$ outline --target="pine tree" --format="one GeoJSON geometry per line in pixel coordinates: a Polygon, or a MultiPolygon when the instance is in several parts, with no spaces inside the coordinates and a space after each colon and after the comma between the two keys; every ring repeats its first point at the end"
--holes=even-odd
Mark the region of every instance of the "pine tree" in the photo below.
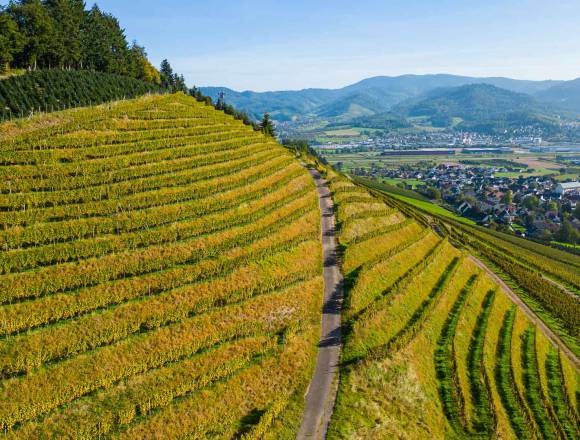
{"type": "Polygon", "coordinates": [[[224,93],[219,91],[217,101],[215,107],[218,110],[225,110],[226,106],[225,102],[224,93]]]}
{"type": "Polygon", "coordinates": [[[166,88],[173,90],[175,85],[175,79],[172,67],[167,59],[164,59],[161,63],[160,69],[161,81],[161,85],[166,88]]]}
{"type": "Polygon", "coordinates": [[[117,19],[111,15],[104,13],[95,5],[89,12],[85,23],[84,42],[84,48],[86,55],[85,63],[87,67],[99,71],[126,75],[128,72],[129,48],[125,37],[124,32],[121,28],[117,19]]]}
{"type": "Polygon", "coordinates": [[[173,91],[175,92],[179,92],[179,91],[183,92],[187,92],[187,88],[184,76],[176,73],[173,76],[173,91]]]}
{"type": "Polygon", "coordinates": [[[269,113],[265,113],[263,117],[262,121],[260,125],[260,128],[263,133],[268,136],[275,137],[275,129],[272,121],[270,117],[269,113]]]}

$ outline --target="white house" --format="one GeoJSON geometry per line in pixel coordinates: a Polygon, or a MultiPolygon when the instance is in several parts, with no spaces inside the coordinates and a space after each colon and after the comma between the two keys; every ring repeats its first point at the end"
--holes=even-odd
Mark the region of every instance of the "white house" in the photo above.
{"type": "Polygon", "coordinates": [[[555,191],[557,194],[562,195],[571,192],[580,191],[580,182],[564,182],[557,185],[555,191]]]}

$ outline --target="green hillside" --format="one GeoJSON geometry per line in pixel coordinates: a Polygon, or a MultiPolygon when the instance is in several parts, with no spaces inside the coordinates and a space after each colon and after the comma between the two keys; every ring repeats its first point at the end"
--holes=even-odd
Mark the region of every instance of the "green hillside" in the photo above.
{"type": "Polygon", "coordinates": [[[303,393],[311,376],[318,338],[322,291],[318,199],[311,177],[285,148],[227,115],[182,94],[148,97],[90,108],[53,113],[0,124],[0,224],[0,425],[4,438],[147,438],[260,436],[265,430],[274,438],[292,435],[300,420],[303,393]]]}
{"type": "Polygon", "coordinates": [[[95,104],[127,98],[133,98],[150,93],[161,93],[167,91],[159,85],[120,75],[90,71],[40,70],[16,76],[12,76],[4,80],[0,80],[0,121],[29,115],[30,113],[51,111],[95,104]]]}
{"type": "Polygon", "coordinates": [[[393,111],[402,115],[413,118],[418,117],[427,118],[434,127],[446,127],[453,126],[456,119],[463,121],[455,128],[489,132],[500,132],[506,129],[524,126],[541,126],[547,129],[556,129],[556,121],[553,117],[554,112],[541,104],[529,95],[513,92],[486,84],[476,84],[447,89],[440,89],[430,92],[425,96],[398,105],[393,111]]]}
{"type": "MultiPolygon", "coordinates": [[[[301,423],[305,400],[320,344],[323,279],[319,198],[312,179],[298,159],[315,163],[304,148],[293,152],[222,112],[183,94],[157,95],[17,119],[0,125],[0,370],[0,426],[6,439],[55,438],[295,438],[301,423]]],[[[504,438],[578,438],[580,376],[566,346],[578,355],[577,292],[577,256],[552,251],[544,264],[537,252],[453,223],[356,184],[324,166],[334,204],[345,284],[341,376],[328,438],[483,438],[498,433],[504,438]],[[515,293],[513,298],[483,266],[481,260],[507,281],[515,293]],[[533,313],[513,303],[518,299],[529,305],[533,313]],[[540,327],[538,317],[550,327],[540,327]]]]}

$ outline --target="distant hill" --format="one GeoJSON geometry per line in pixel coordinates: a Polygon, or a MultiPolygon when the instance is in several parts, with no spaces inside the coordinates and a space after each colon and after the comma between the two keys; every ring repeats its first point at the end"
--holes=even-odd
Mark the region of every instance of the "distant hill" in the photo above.
{"type": "Polygon", "coordinates": [[[526,81],[507,78],[480,78],[441,74],[433,75],[406,75],[393,77],[381,76],[366,79],[340,89],[308,89],[296,91],[261,92],[239,92],[221,87],[202,87],[202,92],[216,99],[220,91],[226,93],[226,100],[237,108],[247,112],[256,118],[260,117],[264,112],[270,112],[275,119],[282,121],[298,117],[311,116],[325,118],[337,118],[345,120],[367,115],[385,113],[395,106],[407,100],[418,97],[435,89],[448,88],[480,83],[493,85],[515,92],[533,94],[542,92],[563,83],[559,81],[526,81]]]}
{"type": "Polygon", "coordinates": [[[399,105],[393,110],[397,113],[401,113],[411,117],[424,116],[432,117],[442,113],[467,120],[492,119],[516,111],[539,110],[539,106],[531,96],[510,91],[486,84],[476,84],[435,90],[418,99],[412,100],[399,105]]]}
{"type": "Polygon", "coordinates": [[[406,117],[423,117],[429,119],[434,126],[445,127],[452,125],[456,118],[460,118],[462,122],[461,127],[473,129],[480,131],[490,131],[507,128],[514,125],[550,125],[550,118],[554,112],[548,107],[540,103],[530,95],[514,92],[487,84],[474,84],[444,89],[437,89],[420,98],[408,101],[397,106],[393,111],[406,117]]]}
{"type": "Polygon", "coordinates": [[[403,116],[389,112],[369,116],[365,116],[349,120],[349,124],[356,127],[365,128],[381,129],[383,130],[387,129],[389,130],[394,129],[407,128],[412,126],[403,116]]]}
{"type": "Polygon", "coordinates": [[[248,91],[240,92],[224,87],[202,87],[201,90],[204,94],[211,97],[215,101],[220,93],[224,92],[226,102],[233,105],[239,110],[246,112],[255,119],[260,119],[264,112],[269,112],[274,119],[281,121],[289,120],[294,117],[301,116],[311,113],[322,104],[333,99],[334,94],[334,90],[316,89],[307,89],[299,91],[257,92],[248,91]]]}
{"type": "Polygon", "coordinates": [[[535,95],[539,100],[559,107],[560,108],[575,112],[580,113],[580,78],[577,79],[557,84],[552,87],[539,92],[535,95]]]}
{"type": "Polygon", "coordinates": [[[346,120],[359,117],[371,116],[383,112],[386,108],[383,102],[381,102],[378,96],[370,92],[362,91],[349,94],[330,103],[319,107],[315,111],[318,116],[324,118],[334,118],[346,120]]]}

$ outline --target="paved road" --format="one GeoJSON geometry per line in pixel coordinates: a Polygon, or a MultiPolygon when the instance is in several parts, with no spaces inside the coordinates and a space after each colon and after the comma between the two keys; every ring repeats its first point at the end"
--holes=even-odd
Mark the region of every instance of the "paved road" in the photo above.
{"type": "Polygon", "coordinates": [[[301,440],[308,439],[324,439],[328,428],[337,393],[341,339],[341,311],[343,295],[343,279],[340,271],[337,250],[335,223],[333,204],[327,184],[318,171],[309,169],[311,175],[315,181],[320,200],[324,266],[323,270],[324,284],[324,301],[322,313],[322,328],[316,367],[313,377],[305,397],[305,408],[301,425],[297,438],[301,440]]]}
{"type": "Polygon", "coordinates": [[[516,303],[523,312],[527,315],[529,319],[539,327],[540,327],[544,334],[556,345],[575,367],[577,371],[580,371],[580,360],[565,344],[558,335],[553,332],[524,302],[499,276],[492,271],[481,261],[472,255],[468,257],[478,266],[487,272],[502,288],[514,303],[516,303]]]}

